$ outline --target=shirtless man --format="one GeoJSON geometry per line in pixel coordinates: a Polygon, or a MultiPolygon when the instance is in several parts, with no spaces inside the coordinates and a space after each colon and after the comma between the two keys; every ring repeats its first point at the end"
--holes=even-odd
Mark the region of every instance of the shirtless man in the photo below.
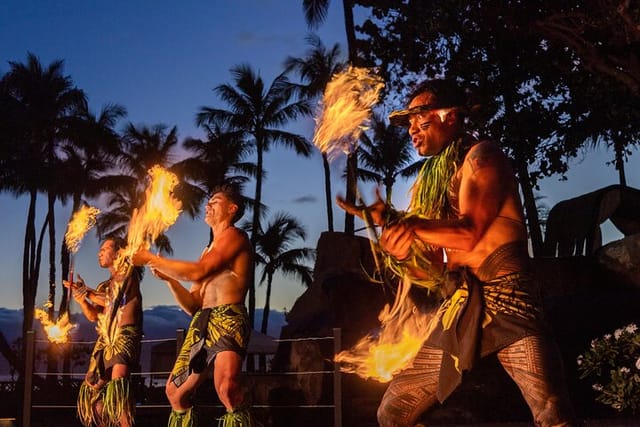
{"type": "Polygon", "coordinates": [[[80,277],[77,283],[63,282],[64,286],[71,287],[73,298],[80,306],[87,319],[97,323],[98,337],[91,356],[89,368],[79,392],[77,406],[78,416],[84,426],[119,426],[128,427],[133,425],[135,407],[130,389],[129,375],[132,368],[138,367],[142,334],[142,298],[139,285],[139,274],[131,274],[124,278],[114,265],[119,250],[127,243],[121,238],[108,238],[102,244],[98,253],[99,266],[110,271],[110,278],[99,284],[95,290],[87,287],[80,277]]]}
{"type": "Polygon", "coordinates": [[[339,198],[337,203],[349,212],[361,216],[366,209],[374,222],[382,227],[380,246],[396,273],[410,276],[413,284],[439,291],[442,301],[433,318],[429,334],[411,366],[400,373],[390,383],[378,410],[378,420],[381,426],[413,426],[424,412],[438,401],[443,402],[461,382],[463,372],[471,369],[478,358],[496,353],[499,361],[520,389],[533,415],[536,426],[570,425],[573,416],[565,388],[561,364],[555,343],[550,339],[542,321],[536,286],[530,273],[525,222],[516,180],[508,159],[493,141],[475,139],[464,131],[466,95],[452,80],[430,80],[419,85],[410,97],[409,108],[390,114],[392,125],[407,126],[415,151],[427,159],[414,185],[411,204],[407,212],[397,212],[386,206],[378,194],[376,202],[367,207],[355,206],[339,198]]]}
{"type": "Polygon", "coordinates": [[[203,252],[198,262],[167,259],[141,249],[133,258],[134,265],[148,265],[156,276],[165,281],[180,307],[193,317],[183,345],[166,386],[166,394],[173,409],[169,421],[169,426],[191,426],[195,422],[190,398],[206,377],[206,370],[213,365],[214,385],[219,398],[227,410],[226,419],[235,420],[240,425],[249,425],[249,413],[242,408],[243,398],[238,379],[250,334],[250,326],[244,302],[254,266],[252,246],[246,234],[233,225],[244,213],[244,204],[240,193],[233,186],[222,186],[214,190],[205,210],[205,222],[210,226],[214,237],[212,242],[203,252]],[[182,286],[181,281],[193,282],[189,290],[182,286]]]}

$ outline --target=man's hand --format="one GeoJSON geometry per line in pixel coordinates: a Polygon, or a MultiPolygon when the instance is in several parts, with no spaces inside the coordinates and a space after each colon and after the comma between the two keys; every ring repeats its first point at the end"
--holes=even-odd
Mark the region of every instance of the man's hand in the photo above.
{"type": "Polygon", "coordinates": [[[375,224],[381,226],[385,225],[387,213],[391,208],[384,202],[381,196],[379,188],[376,188],[376,199],[374,203],[368,206],[364,205],[356,205],[346,201],[343,197],[339,196],[336,197],[336,201],[339,207],[346,211],[348,213],[359,217],[364,220],[365,215],[368,215],[371,220],[375,224]]]}
{"type": "Polygon", "coordinates": [[[83,279],[78,275],[78,282],[70,282],[63,279],[63,285],[69,289],[72,293],[74,299],[79,302],[83,301],[87,295],[88,289],[83,279]]]}
{"type": "Polygon", "coordinates": [[[174,280],[173,278],[152,267],[151,266],[150,270],[154,276],[161,280],[167,281],[174,280]]]}
{"type": "Polygon", "coordinates": [[[147,264],[152,258],[153,256],[151,252],[144,248],[139,250],[132,256],[131,260],[134,266],[143,266],[147,264]]]}
{"type": "Polygon", "coordinates": [[[416,237],[413,231],[413,229],[407,221],[400,221],[383,229],[380,239],[380,244],[384,250],[398,260],[403,260],[409,257],[411,253],[411,246],[416,237]]]}

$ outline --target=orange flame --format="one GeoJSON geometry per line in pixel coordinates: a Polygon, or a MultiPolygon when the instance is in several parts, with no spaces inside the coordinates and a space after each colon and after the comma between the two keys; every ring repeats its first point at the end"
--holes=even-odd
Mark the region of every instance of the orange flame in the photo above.
{"type": "Polygon", "coordinates": [[[129,226],[127,241],[127,247],[119,255],[116,266],[123,266],[122,262],[133,255],[140,248],[149,248],[152,242],[162,233],[175,223],[182,209],[181,202],[174,197],[173,190],[179,181],[176,175],[157,165],[148,171],[151,180],[146,190],[146,198],[144,204],[133,213],[129,226]]]}
{"type": "Polygon", "coordinates": [[[66,311],[55,323],[49,320],[47,312],[36,307],[34,315],[41,323],[47,335],[48,340],[53,343],[64,343],[68,341],[68,335],[71,330],[77,326],[76,324],[70,323],[68,313],[66,311]]]}
{"type": "Polygon", "coordinates": [[[352,349],[343,351],[335,356],[335,362],[340,363],[342,371],[356,374],[365,379],[372,379],[384,383],[390,381],[395,374],[410,366],[428,334],[427,330],[430,316],[418,310],[409,299],[405,299],[396,316],[392,315],[389,305],[385,306],[379,315],[381,326],[378,335],[368,335],[361,339],[352,349]]]}
{"type": "Polygon", "coordinates": [[[381,78],[370,73],[368,69],[349,66],[345,71],[335,74],[327,85],[321,102],[322,110],[320,116],[317,120],[317,125],[313,139],[314,144],[332,160],[342,152],[348,154],[354,151],[358,139],[363,129],[363,123],[369,118],[372,108],[378,101],[380,91],[385,86],[381,78]]]}
{"type": "Polygon", "coordinates": [[[86,205],[84,205],[74,213],[71,220],[67,226],[67,230],[65,234],[65,243],[68,249],[72,253],[76,253],[80,246],[80,244],[86,233],[90,229],[96,224],[96,217],[101,211],[97,208],[86,205]]]}

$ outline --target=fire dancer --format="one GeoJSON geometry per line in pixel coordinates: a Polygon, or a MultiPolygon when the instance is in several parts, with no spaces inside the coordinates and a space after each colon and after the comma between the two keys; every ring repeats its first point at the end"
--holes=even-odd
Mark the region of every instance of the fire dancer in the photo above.
{"type": "Polygon", "coordinates": [[[407,110],[393,112],[389,117],[392,125],[406,126],[418,155],[427,157],[413,188],[411,204],[406,212],[399,212],[386,205],[377,193],[377,201],[369,206],[356,206],[338,197],[338,204],[348,212],[363,217],[363,212],[368,211],[370,220],[383,227],[379,244],[394,272],[410,278],[412,283],[439,291],[442,300],[432,319],[428,334],[412,365],[394,376],[378,409],[378,420],[381,426],[413,426],[424,412],[438,401],[443,402],[461,382],[463,372],[471,370],[476,359],[495,353],[501,364],[518,386],[533,415],[536,425],[569,425],[573,419],[557,347],[544,325],[536,285],[530,272],[525,222],[516,179],[508,159],[494,141],[476,139],[466,132],[466,94],[454,81],[437,79],[423,82],[412,92],[407,110]]]}
{"type": "Polygon", "coordinates": [[[98,337],[91,356],[88,370],[79,392],[77,406],[78,416],[84,426],[115,426],[128,427],[133,425],[135,406],[130,386],[130,371],[138,366],[142,333],[142,297],[140,291],[138,275],[130,274],[125,276],[115,268],[115,263],[118,253],[127,243],[121,238],[111,237],[103,241],[98,253],[98,260],[100,267],[110,270],[110,277],[98,285],[95,290],[88,287],[78,275],[78,282],[63,281],[65,287],[71,287],[73,298],[80,306],[87,319],[97,324],[98,337]]]}
{"type": "Polygon", "coordinates": [[[244,302],[254,266],[252,246],[246,234],[233,225],[242,217],[244,210],[244,201],[237,187],[226,185],[215,189],[205,209],[205,221],[210,227],[214,237],[199,259],[193,262],[169,259],[141,250],[133,256],[134,265],[148,265],[156,276],[165,281],[177,302],[183,310],[193,317],[184,342],[166,386],[166,393],[172,408],[168,426],[193,426],[196,422],[192,403],[190,399],[197,388],[206,378],[206,371],[212,367],[214,386],[220,400],[227,410],[222,419],[226,425],[248,426],[251,422],[248,410],[244,405],[239,376],[250,333],[250,325],[244,302]],[[193,282],[189,290],[182,285],[180,281],[193,282]]]}

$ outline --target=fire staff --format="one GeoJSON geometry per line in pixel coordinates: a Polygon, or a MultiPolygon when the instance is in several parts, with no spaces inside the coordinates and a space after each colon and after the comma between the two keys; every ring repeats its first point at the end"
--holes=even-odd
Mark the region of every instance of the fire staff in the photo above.
{"type": "Polygon", "coordinates": [[[526,228],[516,180],[508,159],[493,140],[476,140],[465,131],[466,94],[453,80],[437,80],[422,82],[413,92],[407,109],[391,113],[391,124],[407,127],[414,147],[418,154],[427,158],[414,185],[411,203],[406,213],[395,211],[379,198],[369,207],[356,206],[340,198],[337,203],[347,211],[362,216],[365,209],[382,229],[380,245],[394,271],[409,277],[414,285],[422,285],[440,292],[442,301],[433,318],[429,334],[410,367],[399,373],[391,382],[378,409],[378,420],[381,426],[413,426],[424,412],[438,401],[443,402],[461,382],[463,372],[471,370],[476,359],[495,353],[504,368],[518,386],[533,415],[536,426],[571,425],[573,415],[567,394],[557,347],[544,326],[536,285],[529,270],[526,228]]]}
{"type": "Polygon", "coordinates": [[[77,403],[77,412],[83,426],[112,426],[129,427],[133,425],[135,406],[130,386],[130,376],[131,370],[138,367],[142,334],[142,299],[138,274],[124,274],[118,271],[115,264],[119,252],[126,244],[123,239],[113,237],[103,241],[98,253],[98,260],[100,267],[109,269],[110,277],[98,285],[95,290],[87,287],[80,277],[77,282],[63,282],[66,287],[71,287],[73,298],[80,306],[87,319],[97,324],[98,337],[91,356],[88,370],[79,392],[77,403]]]}
{"type": "Polygon", "coordinates": [[[165,281],[176,300],[183,310],[193,317],[174,367],[166,385],[166,393],[172,408],[169,423],[170,427],[186,427],[197,425],[191,398],[196,389],[207,377],[207,370],[213,368],[214,386],[220,400],[227,410],[221,421],[226,426],[251,426],[252,418],[245,404],[239,377],[251,330],[248,316],[244,303],[254,264],[252,246],[246,234],[233,225],[242,217],[244,210],[244,201],[236,186],[226,185],[214,190],[205,210],[205,221],[210,227],[214,237],[197,262],[168,259],[140,249],[134,256],[132,261],[137,265],[148,265],[156,276],[165,281]],[[180,281],[192,281],[190,289],[183,287],[180,281]]]}

